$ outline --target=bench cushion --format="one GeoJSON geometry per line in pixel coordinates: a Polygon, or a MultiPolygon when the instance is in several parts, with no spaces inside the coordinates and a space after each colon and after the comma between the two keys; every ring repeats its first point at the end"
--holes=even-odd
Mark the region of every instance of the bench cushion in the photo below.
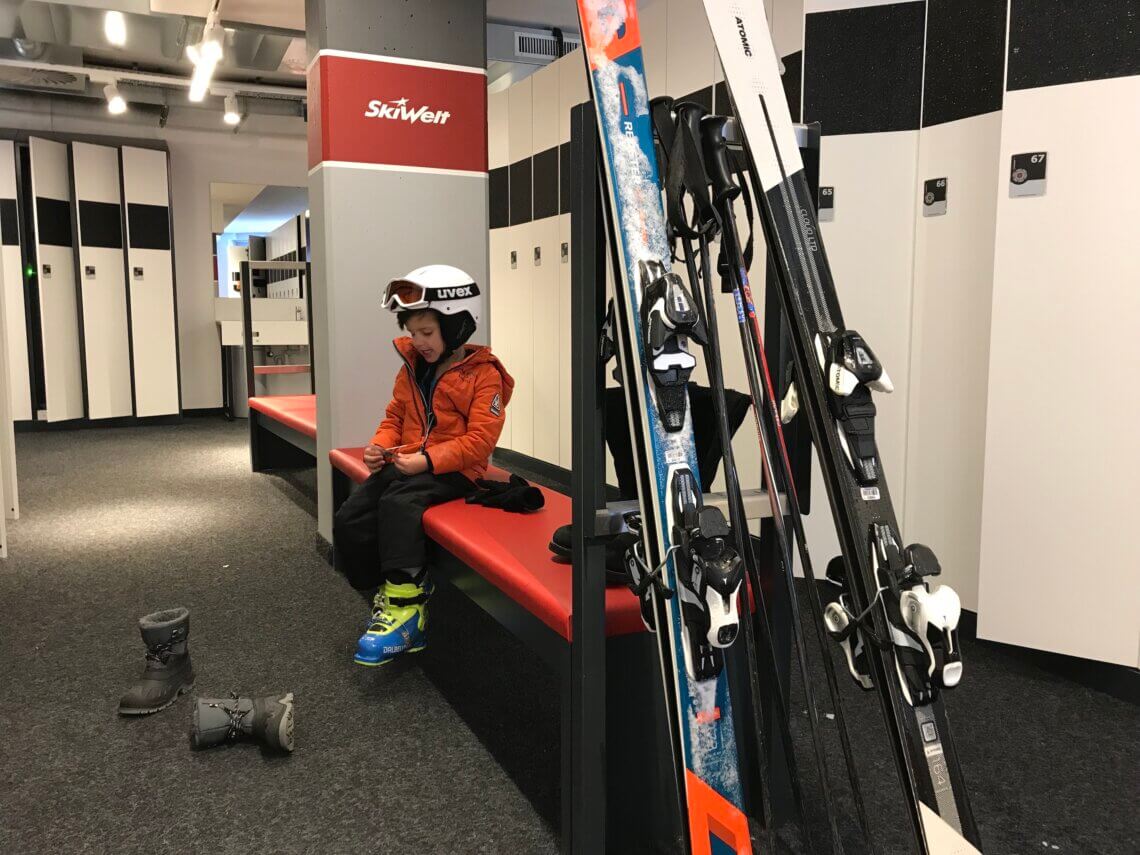
{"type": "MultiPolygon", "coordinates": [[[[568,564],[554,561],[548,545],[555,529],[571,522],[571,499],[565,495],[540,487],[545,499],[544,509],[530,514],[510,513],[457,500],[430,508],[423,517],[424,531],[430,538],[568,641],[572,638],[572,567],[568,564]]],[[[606,587],[606,633],[611,636],[644,631],[637,600],[626,587],[606,587]]],[[[332,465],[358,483],[369,475],[362,458],[363,448],[333,449],[329,454],[332,465]]],[[[506,480],[508,473],[493,467],[488,470],[488,477],[506,480]]]]}
{"type": "MultiPolygon", "coordinates": [[[[429,537],[454,555],[568,641],[572,639],[572,565],[554,561],[548,546],[555,528],[571,522],[571,501],[569,497],[541,487],[546,502],[544,509],[530,514],[517,514],[462,502],[450,502],[429,509],[424,516],[424,528],[429,537]]],[[[637,599],[626,587],[606,587],[606,634],[618,635],[644,630],[637,599]]]]}
{"type": "Polygon", "coordinates": [[[317,418],[316,395],[303,395],[271,396],[255,396],[249,398],[249,407],[278,422],[285,425],[298,432],[315,439],[317,430],[317,418]]]}

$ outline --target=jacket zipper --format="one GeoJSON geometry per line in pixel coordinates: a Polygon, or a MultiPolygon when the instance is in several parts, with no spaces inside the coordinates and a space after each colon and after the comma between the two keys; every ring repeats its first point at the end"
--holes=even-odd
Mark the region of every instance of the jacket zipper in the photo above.
{"type": "Polygon", "coordinates": [[[409,375],[410,381],[422,404],[422,419],[425,426],[425,432],[420,445],[421,452],[425,451],[428,437],[435,423],[434,408],[429,417],[428,410],[428,400],[434,401],[434,393],[441,377],[465,362],[468,356],[453,365],[441,374],[435,376],[429,390],[429,396],[425,398],[416,379],[414,367],[393,342],[393,347],[404,362],[409,375]]]}

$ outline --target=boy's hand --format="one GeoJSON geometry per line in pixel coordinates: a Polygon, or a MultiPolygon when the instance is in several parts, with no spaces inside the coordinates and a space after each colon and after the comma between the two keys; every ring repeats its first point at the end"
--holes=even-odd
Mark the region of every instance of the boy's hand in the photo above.
{"type": "Polygon", "coordinates": [[[426,456],[423,453],[417,452],[411,454],[397,453],[393,459],[393,464],[399,472],[405,475],[416,475],[427,471],[428,463],[426,456]]]}
{"type": "Polygon", "coordinates": [[[374,473],[380,470],[385,464],[384,450],[380,447],[370,443],[364,450],[363,459],[365,464],[370,472],[374,473]]]}

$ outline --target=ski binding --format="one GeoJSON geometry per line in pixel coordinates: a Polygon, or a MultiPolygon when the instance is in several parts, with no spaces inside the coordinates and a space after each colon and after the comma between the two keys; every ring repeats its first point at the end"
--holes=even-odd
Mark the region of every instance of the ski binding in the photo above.
{"type": "Polygon", "coordinates": [[[674,539],[677,548],[676,573],[685,625],[683,636],[687,668],[695,680],[706,680],[717,676],[724,665],[720,649],[730,646],[736,639],[740,629],[739,596],[744,570],[743,561],[733,545],[732,530],[719,508],[705,506],[693,474],[687,469],[677,469],[673,474],[673,497],[676,504],[674,539]]]}
{"type": "Polygon", "coordinates": [[[682,280],[675,273],[667,272],[660,261],[644,260],[639,263],[640,274],[645,285],[641,313],[642,329],[649,358],[649,374],[653,382],[658,411],[666,431],[680,431],[685,423],[688,381],[697,360],[687,350],[687,339],[691,338],[701,345],[705,345],[707,335],[704,324],[693,300],[682,280]]]}
{"type": "Polygon", "coordinates": [[[859,484],[864,487],[877,484],[881,473],[874,433],[874,421],[877,411],[871,395],[872,390],[887,393],[893,391],[893,385],[885,370],[863,338],[852,329],[834,333],[826,339],[818,334],[815,341],[817,359],[828,383],[830,408],[835,419],[840,444],[859,484]]]}

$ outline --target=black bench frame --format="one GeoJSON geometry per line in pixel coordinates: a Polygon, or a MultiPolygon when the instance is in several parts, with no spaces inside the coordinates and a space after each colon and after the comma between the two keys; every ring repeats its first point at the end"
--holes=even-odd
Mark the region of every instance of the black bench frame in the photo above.
{"type": "Polygon", "coordinates": [[[251,468],[256,472],[279,469],[302,468],[314,466],[317,451],[315,439],[251,407],[249,417],[251,468]]]}

